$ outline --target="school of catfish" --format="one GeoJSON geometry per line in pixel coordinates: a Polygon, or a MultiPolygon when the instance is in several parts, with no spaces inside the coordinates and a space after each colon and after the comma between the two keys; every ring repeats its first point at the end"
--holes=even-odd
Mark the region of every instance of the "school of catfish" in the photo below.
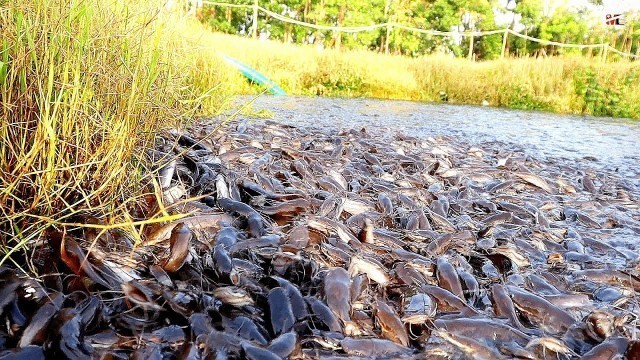
{"type": "MultiPolygon", "coordinates": [[[[161,202],[151,194],[132,211],[140,220],[160,211],[187,214],[180,221],[145,226],[140,245],[124,232],[91,229],[51,229],[37,247],[27,267],[41,276],[27,275],[8,265],[0,268],[0,359],[68,358],[135,359],[282,359],[348,358],[537,359],[639,359],[640,275],[640,193],[632,181],[563,159],[541,160],[503,143],[468,144],[451,137],[417,138],[398,130],[300,128],[269,122],[241,123],[219,128],[210,124],[195,124],[188,132],[172,131],[160,136],[149,156],[158,166],[156,176],[161,202]]],[[[88,217],[84,221],[99,224],[102,220],[88,217]]]]}

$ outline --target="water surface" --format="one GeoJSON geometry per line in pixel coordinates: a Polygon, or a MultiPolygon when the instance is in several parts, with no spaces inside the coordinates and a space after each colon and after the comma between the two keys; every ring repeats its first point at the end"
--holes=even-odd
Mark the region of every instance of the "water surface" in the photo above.
{"type": "MultiPolygon", "coordinates": [[[[375,99],[358,99],[262,96],[256,99],[253,105],[254,111],[267,110],[273,113],[275,121],[305,126],[345,128],[362,127],[379,127],[396,129],[417,136],[433,136],[444,135],[459,138],[471,143],[498,142],[509,144],[543,160],[558,158],[586,162],[589,167],[617,174],[625,178],[638,190],[640,186],[640,122],[620,119],[586,116],[562,115],[550,113],[464,105],[435,104],[375,99]]],[[[242,103],[254,98],[242,95],[238,100],[242,103]]]]}

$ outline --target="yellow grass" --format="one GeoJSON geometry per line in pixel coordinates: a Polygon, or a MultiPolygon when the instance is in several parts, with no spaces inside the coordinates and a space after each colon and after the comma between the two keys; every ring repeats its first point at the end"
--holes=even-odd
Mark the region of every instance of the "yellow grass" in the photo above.
{"type": "Polygon", "coordinates": [[[205,64],[190,51],[181,54],[184,42],[178,33],[185,26],[162,10],[164,1],[90,0],[25,0],[0,3],[0,212],[0,253],[8,254],[38,238],[47,227],[62,222],[85,222],[90,215],[103,224],[135,223],[139,200],[150,187],[148,174],[143,165],[148,163],[144,149],[151,147],[156,133],[163,127],[174,126],[188,117],[217,110],[222,90],[209,74],[212,70],[210,60],[205,64]]]}
{"type": "MultiPolygon", "coordinates": [[[[320,50],[312,46],[293,45],[270,41],[257,41],[230,35],[208,33],[203,30],[198,37],[199,43],[210,51],[227,54],[255,68],[280,85],[291,94],[386,98],[425,101],[441,101],[441,91],[447,94],[450,103],[480,104],[485,100],[494,106],[544,110],[565,113],[585,113],[598,115],[640,117],[640,61],[632,62],[611,57],[607,63],[602,63],[601,58],[571,57],[505,59],[482,62],[472,62],[443,55],[434,55],[417,58],[360,51],[339,51],[331,49],[320,50]]],[[[233,82],[227,84],[233,92],[255,93],[261,89],[249,84],[236,74],[233,82]]],[[[236,70],[226,67],[232,73],[236,70]]]]}

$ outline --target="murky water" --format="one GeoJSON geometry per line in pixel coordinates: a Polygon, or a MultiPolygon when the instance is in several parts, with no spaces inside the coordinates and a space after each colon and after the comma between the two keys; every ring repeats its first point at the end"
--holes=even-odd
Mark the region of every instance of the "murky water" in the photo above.
{"type": "MultiPolygon", "coordinates": [[[[513,145],[539,158],[550,160],[562,158],[584,162],[590,167],[616,173],[628,179],[640,191],[640,122],[607,118],[561,115],[549,113],[463,105],[450,105],[370,99],[354,99],[262,96],[254,101],[253,111],[268,110],[274,114],[274,120],[299,125],[343,128],[356,127],[381,127],[402,129],[413,135],[424,136],[445,135],[462,138],[471,143],[477,143],[497,141],[513,145]]],[[[244,96],[238,99],[242,102],[250,101],[253,97],[244,96]]]]}

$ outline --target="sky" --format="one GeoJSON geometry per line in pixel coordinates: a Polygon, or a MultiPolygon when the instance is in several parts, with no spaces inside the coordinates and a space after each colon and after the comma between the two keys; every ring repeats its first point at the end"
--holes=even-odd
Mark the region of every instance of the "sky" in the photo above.
{"type": "MultiPolygon", "coordinates": [[[[629,11],[640,11],[640,0],[603,0],[603,6],[596,6],[585,0],[543,0],[544,9],[545,13],[551,12],[555,8],[560,6],[574,8],[587,8],[590,12],[594,21],[598,21],[600,18],[604,23],[606,14],[623,14],[629,11]]],[[[501,26],[512,22],[512,15],[509,13],[496,13],[496,18],[495,19],[497,26],[501,26]]],[[[523,27],[518,24],[518,18],[516,15],[514,30],[521,31],[523,27]]],[[[499,0],[505,8],[508,0],[499,0]]]]}
{"type": "MultiPolygon", "coordinates": [[[[606,13],[615,12],[625,12],[631,10],[640,10],[640,0],[603,0],[603,9],[606,13]]],[[[569,0],[570,3],[585,3],[588,1],[582,0],[569,0]]]]}
{"type": "MultiPolygon", "coordinates": [[[[640,0],[603,0],[603,7],[594,6],[586,0],[543,0],[543,3],[550,8],[559,6],[580,7],[586,7],[591,9],[599,15],[604,13],[625,12],[631,10],[640,10],[640,0]]],[[[508,0],[501,0],[501,1],[505,7],[508,0]]]]}

